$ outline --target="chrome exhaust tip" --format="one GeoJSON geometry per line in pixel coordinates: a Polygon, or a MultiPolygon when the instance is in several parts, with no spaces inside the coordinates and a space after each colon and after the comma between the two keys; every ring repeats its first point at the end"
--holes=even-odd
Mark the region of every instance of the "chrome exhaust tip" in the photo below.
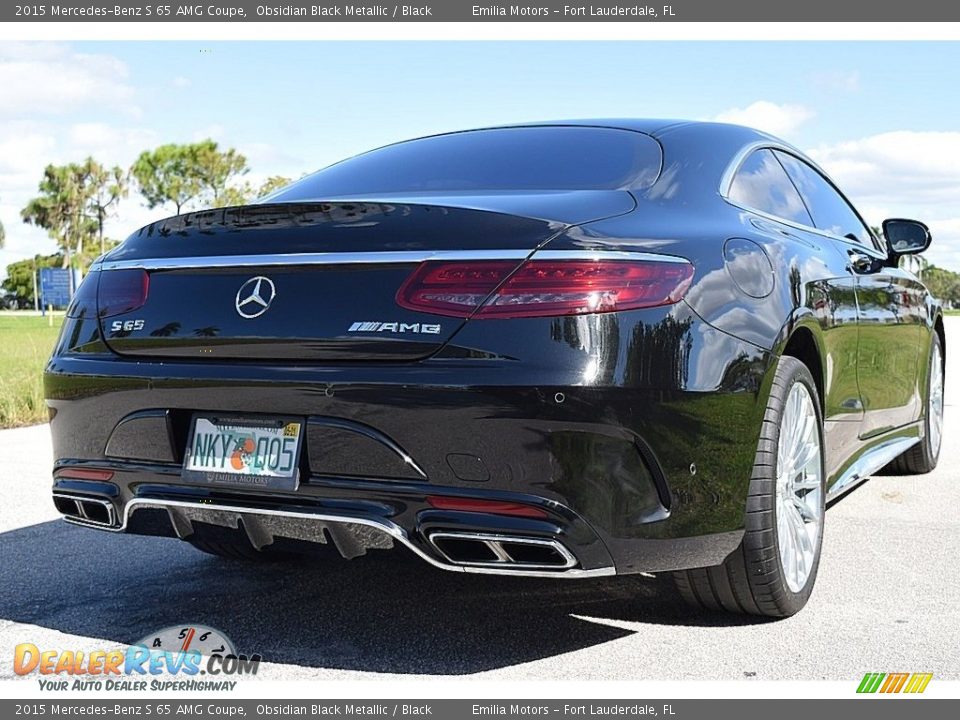
{"type": "Polygon", "coordinates": [[[559,540],[495,534],[442,531],[429,534],[428,541],[450,563],[466,567],[479,567],[496,568],[508,572],[514,568],[518,571],[531,570],[567,570],[577,565],[577,559],[559,540]]]}
{"type": "Polygon", "coordinates": [[[56,508],[65,518],[68,522],[97,527],[115,527],[117,522],[114,504],[108,500],[86,496],[54,491],[53,496],[53,501],[56,508]]]}

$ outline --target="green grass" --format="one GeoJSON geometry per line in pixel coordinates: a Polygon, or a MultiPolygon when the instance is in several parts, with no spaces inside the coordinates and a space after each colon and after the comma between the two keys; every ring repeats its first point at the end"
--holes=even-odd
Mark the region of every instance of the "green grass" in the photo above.
{"type": "Polygon", "coordinates": [[[52,328],[48,323],[48,318],[28,316],[0,315],[0,428],[18,427],[47,421],[47,414],[43,399],[42,374],[44,366],[52,350],[62,321],[62,317],[54,317],[52,328]]]}

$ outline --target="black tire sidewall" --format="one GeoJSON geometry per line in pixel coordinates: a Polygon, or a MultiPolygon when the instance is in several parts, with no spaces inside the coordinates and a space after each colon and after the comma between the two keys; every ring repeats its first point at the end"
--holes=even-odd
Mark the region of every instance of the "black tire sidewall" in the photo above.
{"type": "MultiPolygon", "coordinates": [[[[774,600],[784,615],[792,615],[801,609],[807,602],[814,587],[819,567],[824,531],[826,485],[824,428],[819,393],[812,375],[804,364],[792,357],[782,357],[777,370],[777,377],[784,388],[782,396],[778,398],[778,420],[773,439],[778,449],[784,408],[790,392],[796,383],[802,383],[810,394],[815,409],[820,447],[821,481],[821,505],[820,510],[821,524],[814,555],[813,563],[804,586],[799,592],[792,591],[786,582],[779,549],[778,524],[776,518],[778,510],[776,494],[776,484],[777,466],[771,469],[772,476],[769,483],[770,501],[774,509],[772,530],[775,540],[775,560],[780,587],[774,592],[774,600]]],[[[774,391],[780,390],[774,386],[774,391]]]]}

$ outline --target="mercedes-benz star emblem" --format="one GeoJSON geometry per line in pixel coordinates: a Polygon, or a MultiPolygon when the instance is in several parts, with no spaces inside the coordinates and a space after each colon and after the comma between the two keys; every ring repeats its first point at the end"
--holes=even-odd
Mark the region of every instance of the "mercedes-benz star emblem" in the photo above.
{"type": "Polygon", "coordinates": [[[241,317],[249,319],[255,318],[263,314],[269,307],[276,295],[274,283],[268,278],[264,276],[256,276],[246,281],[240,288],[236,296],[235,307],[241,317]]]}

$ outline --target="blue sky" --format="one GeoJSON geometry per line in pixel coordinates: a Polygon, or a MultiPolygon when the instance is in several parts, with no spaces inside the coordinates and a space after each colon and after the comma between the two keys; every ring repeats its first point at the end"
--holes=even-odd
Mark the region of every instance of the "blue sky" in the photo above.
{"type": "MultiPolygon", "coordinates": [[[[872,223],[892,214],[930,220],[936,238],[931,260],[960,269],[960,43],[800,42],[696,42],[417,42],[41,43],[0,45],[0,217],[7,230],[7,249],[0,252],[0,275],[8,262],[54,248],[43,232],[20,224],[18,211],[33,194],[45,163],[81,160],[88,153],[106,163],[129,164],[141,150],[166,142],[192,141],[209,136],[248,155],[254,180],[275,174],[297,176],[354,153],[392,141],[433,132],[523,120],[639,116],[730,120],[769,130],[813,154],[840,183],[872,223]]],[[[119,238],[168,210],[147,211],[132,194],[108,229],[119,238]]]]}

